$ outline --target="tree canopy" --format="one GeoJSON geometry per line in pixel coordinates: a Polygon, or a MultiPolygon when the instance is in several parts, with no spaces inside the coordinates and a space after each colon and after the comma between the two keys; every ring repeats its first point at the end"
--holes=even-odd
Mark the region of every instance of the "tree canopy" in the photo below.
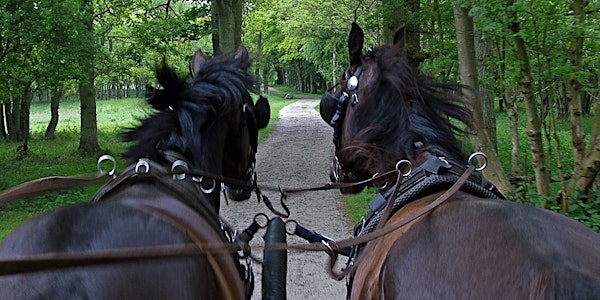
{"type": "MultiPolygon", "coordinates": [[[[575,166],[558,172],[575,173],[575,169],[600,161],[592,155],[599,140],[600,124],[582,126],[578,116],[592,116],[600,94],[600,5],[598,1],[513,0],[508,2],[496,0],[361,0],[357,1],[279,0],[213,1],[187,0],[90,0],[36,1],[0,0],[0,103],[5,108],[0,111],[0,134],[20,141],[27,136],[27,104],[34,97],[60,90],[56,95],[78,95],[77,83],[93,72],[93,91],[98,99],[139,95],[146,84],[153,84],[153,70],[164,58],[181,70],[187,69],[189,57],[197,47],[209,55],[236,45],[239,37],[251,52],[255,74],[263,85],[284,84],[305,91],[320,93],[335,83],[347,64],[346,41],[351,22],[358,22],[365,31],[365,45],[378,45],[388,40],[390,28],[406,25],[406,34],[416,36],[411,43],[416,43],[414,53],[407,53],[418,61],[420,71],[442,81],[460,81],[454,8],[465,8],[473,20],[479,85],[485,88],[493,110],[512,115],[511,108],[523,109],[522,65],[517,44],[522,42],[530,67],[530,93],[539,118],[544,148],[548,155],[543,164],[550,165],[560,159],[556,144],[573,142],[575,161],[559,161],[561,165],[575,166]],[[552,128],[560,118],[572,124],[572,135],[568,137],[551,136],[552,128]],[[85,3],[93,4],[92,35],[86,35],[85,3]],[[242,17],[224,16],[222,8],[240,3],[242,17]],[[92,67],[81,63],[86,54],[92,67]]],[[[517,148],[516,158],[508,168],[513,176],[528,176],[532,173],[520,165],[528,161],[526,148],[513,139],[512,146],[517,148]]],[[[515,120],[513,126],[522,128],[527,120],[515,120]]],[[[505,145],[498,145],[498,151],[511,152],[505,145]]],[[[566,176],[552,173],[550,177],[566,176]]]]}

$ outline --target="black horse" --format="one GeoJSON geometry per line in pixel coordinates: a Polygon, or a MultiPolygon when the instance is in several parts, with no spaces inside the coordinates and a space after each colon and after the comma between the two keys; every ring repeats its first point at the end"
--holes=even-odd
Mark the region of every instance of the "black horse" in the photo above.
{"type": "Polygon", "coordinates": [[[348,182],[365,180],[394,169],[402,176],[377,185],[381,192],[370,204],[372,211],[357,229],[357,234],[365,239],[387,229],[391,232],[362,246],[349,269],[354,270],[351,282],[351,299],[600,299],[600,235],[578,222],[553,212],[507,201],[495,188],[477,173],[471,173],[477,162],[465,153],[462,143],[455,135],[461,133],[458,124],[471,125],[471,112],[464,92],[467,88],[458,84],[435,82],[412,69],[403,58],[403,31],[396,32],[394,45],[375,47],[363,54],[364,35],[360,26],[353,24],[348,40],[349,66],[335,95],[326,94],[321,103],[322,118],[335,128],[336,155],[339,163],[332,178],[348,182]]]}
{"type": "MultiPolygon", "coordinates": [[[[243,183],[252,179],[257,143],[258,130],[266,126],[270,116],[268,100],[261,98],[254,104],[249,93],[253,88],[253,77],[248,73],[249,61],[247,50],[242,46],[235,54],[219,56],[207,61],[200,49],[194,54],[191,65],[192,80],[177,76],[174,70],[165,64],[157,70],[157,78],[162,89],[149,88],[149,103],[156,112],[141,121],[141,125],[124,133],[125,140],[135,142],[124,155],[135,162],[100,190],[91,202],[64,207],[41,215],[25,223],[8,236],[0,248],[0,259],[24,258],[47,255],[101,253],[120,250],[134,252],[149,249],[190,246],[202,248],[208,245],[224,245],[229,242],[218,218],[221,179],[234,178],[239,190],[246,187],[243,183]]],[[[79,266],[12,275],[0,276],[1,295],[5,299],[242,299],[248,297],[251,286],[244,286],[244,271],[235,254],[225,251],[204,251],[202,255],[170,257],[96,265],[79,266]]]]}

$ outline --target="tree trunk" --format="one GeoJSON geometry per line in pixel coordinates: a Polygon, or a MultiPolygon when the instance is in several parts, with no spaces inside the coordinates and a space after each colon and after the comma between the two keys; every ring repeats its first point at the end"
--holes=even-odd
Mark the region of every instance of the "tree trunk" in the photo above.
{"type": "Polygon", "coordinates": [[[519,64],[519,90],[525,100],[526,108],[526,112],[528,120],[527,125],[527,137],[529,142],[532,155],[532,164],[534,169],[536,186],[538,194],[547,196],[550,195],[550,180],[544,150],[541,133],[541,124],[538,113],[535,97],[532,88],[532,82],[529,58],[528,57],[525,42],[520,34],[520,24],[515,10],[511,10],[510,7],[514,5],[514,1],[512,0],[507,4],[512,15],[508,16],[514,21],[509,26],[514,37],[515,45],[516,57],[519,64]]]}
{"type": "Polygon", "coordinates": [[[213,16],[217,16],[217,20],[219,51],[223,53],[227,53],[234,52],[241,44],[241,34],[242,16],[243,0],[216,0],[212,2],[211,9],[215,10],[213,16]]]}
{"type": "Polygon", "coordinates": [[[484,125],[488,133],[494,148],[497,152],[497,140],[496,119],[496,115],[494,101],[494,88],[488,83],[492,82],[493,72],[488,70],[492,69],[487,64],[492,55],[491,37],[484,37],[481,31],[479,30],[474,32],[475,50],[477,69],[478,81],[489,84],[481,84],[479,87],[481,104],[482,108],[484,125]]]}
{"type": "Polygon", "coordinates": [[[94,78],[95,80],[94,65],[94,58],[95,46],[93,42],[88,42],[94,40],[93,23],[93,18],[94,14],[93,7],[93,2],[89,0],[84,1],[85,16],[83,21],[86,29],[85,35],[90,39],[87,41],[87,51],[82,51],[80,55],[80,66],[83,74],[79,81],[80,105],[81,114],[80,119],[80,125],[81,127],[79,149],[83,152],[93,154],[97,152],[99,148],[97,133],[97,127],[96,104],[94,78]]]}
{"type": "MultiPolygon", "coordinates": [[[[581,68],[584,34],[583,29],[575,29],[575,35],[571,43],[569,51],[569,58],[572,69],[571,74],[567,81],[567,94],[569,109],[569,115],[571,131],[571,135],[574,153],[573,152],[574,166],[576,170],[584,158],[585,146],[584,135],[582,125],[582,117],[581,84],[575,72],[578,72],[581,68]]],[[[581,28],[585,21],[585,15],[584,8],[586,4],[586,0],[572,0],[570,6],[573,12],[574,22],[575,28],[581,28]]]]}
{"type": "MultiPolygon", "coordinates": [[[[484,152],[488,158],[488,166],[484,171],[484,175],[503,193],[508,194],[512,194],[513,190],[500,162],[495,148],[491,141],[489,134],[485,127],[485,123],[483,117],[482,107],[478,96],[474,95],[472,104],[475,126],[475,133],[470,135],[473,146],[473,148],[484,152]]],[[[455,4],[454,9],[455,23],[457,38],[459,61],[459,66],[462,83],[470,86],[476,90],[478,89],[478,80],[473,32],[473,20],[468,14],[468,9],[455,4]]]]}
{"type": "Polygon", "coordinates": [[[268,92],[269,81],[268,83],[269,76],[270,58],[270,57],[267,56],[266,59],[264,56],[263,59],[264,63],[262,67],[262,75],[263,87],[263,91],[266,95],[268,92]]]}
{"type": "Polygon", "coordinates": [[[45,139],[50,140],[55,138],[55,132],[57,125],[59,121],[59,108],[60,100],[62,97],[62,92],[61,88],[53,88],[50,94],[50,99],[51,105],[50,109],[51,113],[51,118],[45,132],[45,139]]]}
{"type": "Polygon", "coordinates": [[[442,14],[440,9],[439,2],[438,0],[434,0],[434,9],[436,13],[437,30],[437,34],[439,37],[439,44],[438,42],[439,47],[437,55],[437,57],[442,57],[444,52],[444,32],[442,24],[442,14]]]}
{"type": "Polygon", "coordinates": [[[7,137],[8,139],[12,139],[13,125],[13,117],[12,108],[13,102],[12,98],[11,98],[4,103],[4,112],[6,123],[6,127],[7,137]]]}
{"type": "MultiPolygon", "coordinates": [[[[567,196],[571,196],[577,190],[585,194],[589,193],[600,170],[600,105],[597,104],[595,112],[589,151],[576,166],[575,170],[567,191],[567,196]]],[[[583,147],[583,140],[576,143],[575,139],[581,128],[581,111],[577,111],[577,104],[581,109],[581,100],[577,101],[581,96],[581,85],[577,77],[573,76],[567,83],[571,120],[571,132],[573,136],[573,146],[575,155],[582,155],[580,147],[583,147]],[[574,102],[572,106],[570,102],[574,102]]],[[[570,59],[574,71],[578,70],[581,66],[581,60],[583,45],[583,33],[578,31],[571,46],[570,59]]],[[[585,21],[585,16],[584,9],[588,2],[581,0],[573,0],[571,3],[571,8],[576,19],[575,23],[581,26],[585,21]]],[[[577,139],[583,138],[583,134],[577,139]]]]}
{"type": "Polygon", "coordinates": [[[5,138],[9,137],[8,136],[8,133],[6,128],[5,117],[5,112],[6,106],[4,103],[0,103],[0,137],[5,138]]]}
{"type": "Polygon", "coordinates": [[[381,5],[383,13],[382,20],[383,25],[382,34],[382,44],[386,45],[390,45],[394,43],[394,36],[396,31],[403,26],[406,22],[406,13],[405,8],[404,1],[388,0],[381,0],[381,5]]]}
{"type": "Polygon", "coordinates": [[[222,52],[220,46],[219,36],[220,32],[219,27],[219,12],[215,4],[211,4],[211,9],[212,31],[211,38],[213,46],[213,52],[215,56],[218,55],[222,54],[222,52]]]}
{"type": "Polygon", "coordinates": [[[9,127],[9,139],[13,141],[18,141],[22,139],[22,129],[20,119],[21,114],[21,110],[22,104],[21,106],[22,98],[19,96],[12,98],[11,104],[11,108],[10,121],[11,125],[9,127]]]}
{"type": "Polygon", "coordinates": [[[403,26],[405,31],[404,38],[404,44],[402,48],[405,53],[407,61],[415,70],[418,70],[420,64],[425,58],[421,52],[420,39],[420,25],[419,21],[415,16],[419,16],[420,6],[420,0],[406,0],[402,1],[392,0],[382,0],[382,9],[384,12],[383,18],[382,43],[388,45],[394,43],[394,36],[396,31],[403,26]],[[413,17],[409,19],[406,16],[410,14],[413,17]]]}
{"type": "Polygon", "coordinates": [[[507,108],[507,113],[509,121],[510,130],[511,148],[511,174],[514,176],[521,176],[522,172],[520,156],[520,142],[518,129],[519,127],[519,114],[518,103],[516,99],[512,96],[506,95],[505,97],[507,108]]]}
{"type": "Polygon", "coordinates": [[[33,97],[32,85],[33,81],[31,81],[26,83],[22,97],[20,113],[19,119],[22,135],[19,140],[25,141],[25,144],[29,138],[30,130],[30,110],[31,104],[33,97]]]}
{"type": "Polygon", "coordinates": [[[255,73],[255,78],[257,81],[258,88],[260,91],[261,76],[262,66],[264,63],[264,59],[262,53],[263,46],[262,43],[262,32],[259,32],[259,34],[257,40],[257,48],[256,53],[253,60],[254,71],[255,73]]]}
{"type": "Polygon", "coordinates": [[[581,193],[586,194],[590,191],[600,170],[600,102],[598,102],[595,112],[593,126],[590,141],[590,150],[588,154],[581,163],[578,168],[574,169],[574,174],[568,187],[567,197],[571,195],[576,191],[580,191],[581,193]]]}
{"type": "Polygon", "coordinates": [[[518,132],[518,121],[519,117],[517,101],[513,95],[509,90],[505,82],[506,70],[506,57],[505,40],[501,39],[499,42],[498,51],[498,55],[500,59],[500,63],[497,76],[498,76],[497,80],[501,85],[501,95],[504,100],[500,100],[499,104],[506,103],[506,110],[509,122],[511,145],[511,175],[516,176],[521,176],[522,174],[520,156],[520,142],[518,132]]]}

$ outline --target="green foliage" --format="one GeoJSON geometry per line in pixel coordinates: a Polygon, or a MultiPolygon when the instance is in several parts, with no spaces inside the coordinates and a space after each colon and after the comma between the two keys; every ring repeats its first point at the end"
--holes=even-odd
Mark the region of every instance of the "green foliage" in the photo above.
{"type": "Polygon", "coordinates": [[[564,215],[580,222],[586,225],[596,231],[600,233],[600,191],[596,191],[591,195],[585,195],[577,194],[571,195],[574,201],[568,204],[568,210],[566,211],[562,209],[560,199],[555,196],[543,196],[538,194],[533,183],[522,183],[517,186],[515,195],[510,198],[509,200],[550,210],[564,215]]]}

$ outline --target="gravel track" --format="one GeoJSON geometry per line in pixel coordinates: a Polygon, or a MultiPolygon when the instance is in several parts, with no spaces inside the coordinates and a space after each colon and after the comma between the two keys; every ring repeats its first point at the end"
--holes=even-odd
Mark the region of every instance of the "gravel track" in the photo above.
{"type": "MultiPolygon", "coordinates": [[[[333,154],[332,129],[323,122],[315,108],[320,101],[312,99],[301,99],[281,109],[276,129],[258,145],[257,164],[258,185],[277,186],[289,188],[296,188],[321,185],[329,182],[329,164],[333,154]]],[[[290,195],[286,202],[292,213],[289,218],[310,229],[337,240],[350,237],[352,225],[338,189],[290,195]]],[[[345,299],[346,294],[345,281],[338,281],[330,277],[327,271],[328,256],[320,252],[310,252],[288,251],[287,286],[287,299],[294,300],[323,299],[345,299]]],[[[237,230],[246,228],[256,214],[262,212],[271,217],[275,216],[261,203],[257,203],[254,194],[248,201],[227,203],[222,199],[220,216],[237,230]]],[[[252,299],[261,299],[261,278],[262,266],[256,262],[253,266],[256,283],[252,299]]],[[[262,251],[264,228],[255,235],[251,243],[254,255],[262,258],[262,251]]],[[[278,209],[280,209],[278,192],[263,191],[278,209]]],[[[287,243],[307,243],[297,237],[288,235],[287,243]]],[[[345,257],[340,257],[337,269],[345,263],[345,257]]]]}

